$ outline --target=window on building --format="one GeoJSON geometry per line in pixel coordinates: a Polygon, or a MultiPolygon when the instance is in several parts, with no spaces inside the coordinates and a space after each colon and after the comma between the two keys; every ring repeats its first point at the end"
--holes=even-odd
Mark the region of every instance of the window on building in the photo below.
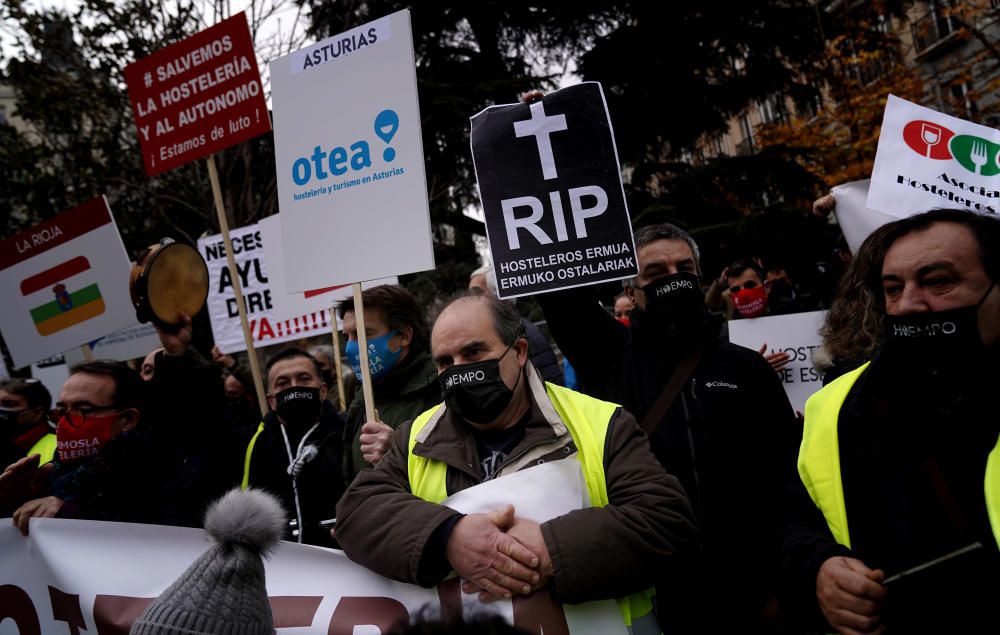
{"type": "Polygon", "coordinates": [[[956,110],[958,115],[968,117],[978,114],[978,107],[973,97],[971,82],[957,82],[949,85],[948,88],[953,106],[956,110]]]}
{"type": "Polygon", "coordinates": [[[786,109],[784,96],[778,93],[776,93],[757,103],[758,110],[761,121],[766,124],[775,123],[782,123],[787,120],[788,114],[786,109]]]}
{"type": "Polygon", "coordinates": [[[739,116],[739,123],[742,136],[742,140],[737,148],[737,155],[749,155],[755,153],[755,146],[753,128],[750,118],[749,113],[745,112],[739,116]]]}

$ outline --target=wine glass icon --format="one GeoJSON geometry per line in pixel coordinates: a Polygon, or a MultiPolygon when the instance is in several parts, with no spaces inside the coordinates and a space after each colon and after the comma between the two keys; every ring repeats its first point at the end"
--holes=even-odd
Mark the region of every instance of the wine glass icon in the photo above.
{"type": "Polygon", "coordinates": [[[931,159],[931,154],[933,147],[939,143],[941,139],[941,128],[930,124],[925,123],[921,125],[921,138],[927,145],[926,157],[931,159]]]}

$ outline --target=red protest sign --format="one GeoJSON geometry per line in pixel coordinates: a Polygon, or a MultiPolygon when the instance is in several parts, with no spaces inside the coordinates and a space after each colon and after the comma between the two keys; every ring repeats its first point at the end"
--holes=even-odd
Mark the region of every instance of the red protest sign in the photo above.
{"type": "Polygon", "coordinates": [[[126,67],[125,74],[147,175],[152,176],[270,131],[271,126],[246,16],[242,12],[180,42],[163,49],[126,67]]]}

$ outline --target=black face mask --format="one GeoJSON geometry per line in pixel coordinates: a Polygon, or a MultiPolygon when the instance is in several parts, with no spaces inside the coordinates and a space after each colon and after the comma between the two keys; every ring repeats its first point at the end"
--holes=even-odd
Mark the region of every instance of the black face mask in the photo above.
{"type": "Polygon", "coordinates": [[[678,272],[653,281],[642,287],[646,300],[645,314],[651,322],[666,329],[664,335],[669,339],[690,334],[702,320],[704,313],[704,297],[700,288],[698,275],[688,272],[678,272]]]}
{"type": "MultiPolygon", "coordinates": [[[[502,380],[499,363],[511,348],[510,346],[499,358],[485,361],[452,366],[439,376],[439,380],[446,405],[462,418],[475,424],[487,424],[497,419],[512,400],[514,392],[502,380]]],[[[520,371],[515,386],[520,381],[520,371]]]]}
{"type": "Polygon", "coordinates": [[[921,366],[959,364],[985,349],[978,327],[978,310],[993,289],[992,284],[977,304],[942,311],[885,317],[886,353],[908,364],[917,364],[921,366]]]}
{"type": "Polygon", "coordinates": [[[319,418],[322,408],[322,402],[320,398],[320,388],[296,386],[284,389],[275,395],[276,407],[276,413],[284,422],[293,425],[311,424],[319,418]]]}
{"type": "Polygon", "coordinates": [[[0,438],[7,439],[13,439],[26,433],[38,423],[36,422],[20,423],[20,416],[24,411],[16,411],[4,408],[0,408],[0,438]]]}

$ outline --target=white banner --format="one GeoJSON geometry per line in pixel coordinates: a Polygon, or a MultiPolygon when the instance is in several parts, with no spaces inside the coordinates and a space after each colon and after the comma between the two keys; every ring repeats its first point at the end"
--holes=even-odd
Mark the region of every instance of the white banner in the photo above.
{"type": "Polygon", "coordinates": [[[950,116],[890,95],[887,101],[867,203],[868,208],[900,218],[939,207],[959,208],[996,215],[1000,208],[1000,131],[950,116]]]}
{"type": "MultiPolygon", "coordinates": [[[[267,245],[264,256],[270,286],[273,315],[278,319],[287,319],[318,311],[328,310],[337,303],[353,296],[352,286],[347,284],[309,291],[291,292],[285,279],[285,263],[282,240],[280,214],[276,214],[261,220],[258,224],[263,242],[267,245]]],[[[362,283],[363,289],[386,284],[398,284],[398,278],[394,276],[362,283]]],[[[337,317],[338,328],[341,328],[341,320],[337,317]]]]}
{"type": "Polygon", "coordinates": [[[767,354],[785,352],[790,356],[790,362],[778,373],[793,409],[804,413],[805,401],[822,386],[822,375],[814,368],[812,360],[813,351],[819,348],[823,342],[819,332],[825,319],[826,311],[816,311],[803,313],[748,319],[730,320],[729,325],[730,342],[758,351],[764,343],[768,344],[767,354]]]}
{"type": "Polygon", "coordinates": [[[859,247],[870,234],[880,226],[897,219],[890,215],[867,208],[866,205],[870,183],[870,179],[865,179],[846,183],[833,187],[831,192],[836,202],[834,213],[847,242],[851,253],[856,254],[859,247]]]}
{"type": "Polygon", "coordinates": [[[278,192],[289,291],[304,291],[432,269],[434,263],[409,10],[403,10],[270,62],[278,192]]]}
{"type": "MultiPolygon", "coordinates": [[[[307,313],[288,319],[276,318],[273,313],[272,294],[263,255],[265,246],[258,224],[231,230],[230,235],[245,302],[250,329],[256,348],[318,335],[328,335],[331,329],[328,312],[324,310],[307,313]]],[[[207,264],[209,275],[209,293],[207,302],[215,343],[225,354],[246,350],[223,240],[221,234],[198,239],[198,249],[207,264]]]]}
{"type": "MultiPolygon", "coordinates": [[[[0,635],[60,634],[85,632],[101,635],[125,635],[136,616],[210,546],[202,530],[162,526],[53,519],[32,519],[29,536],[24,538],[7,520],[0,525],[0,635]]],[[[480,604],[475,595],[463,594],[455,577],[430,590],[389,580],[351,562],[341,551],[282,542],[265,564],[267,589],[277,630],[284,633],[354,635],[384,633],[399,620],[410,621],[412,616],[499,615],[528,632],[550,635],[605,635],[625,632],[620,613],[612,600],[563,607],[555,604],[547,591],[491,604],[480,604]]],[[[518,514],[542,521],[580,507],[582,478],[577,461],[566,460],[540,466],[473,488],[445,502],[456,510],[496,509],[512,501],[518,514]],[[531,501],[524,498],[524,491],[532,492],[531,501]]]]}

